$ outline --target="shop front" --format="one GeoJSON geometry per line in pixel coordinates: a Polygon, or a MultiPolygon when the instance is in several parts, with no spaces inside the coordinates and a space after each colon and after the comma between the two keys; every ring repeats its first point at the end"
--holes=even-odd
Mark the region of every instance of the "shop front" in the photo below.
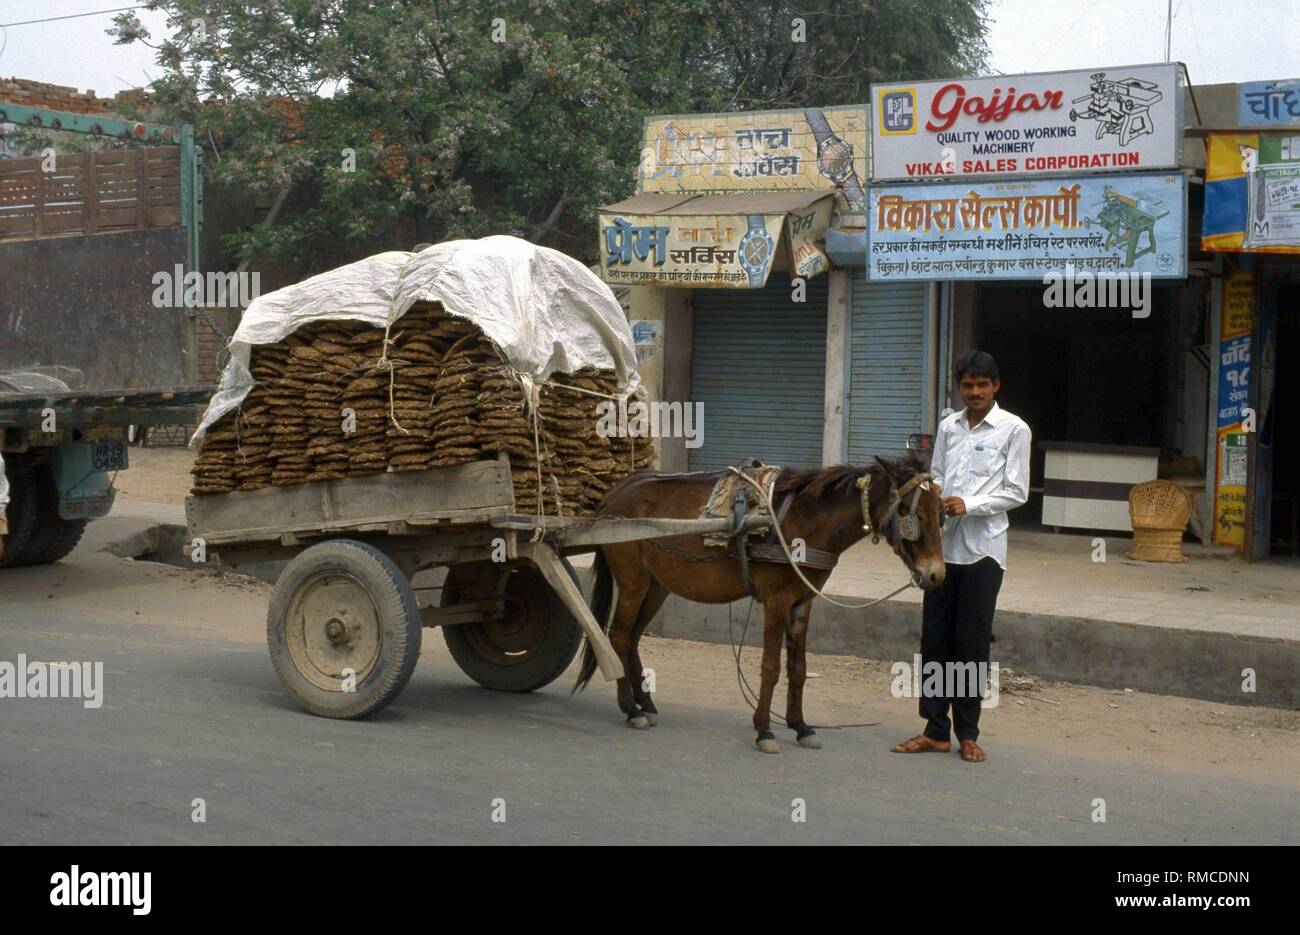
{"type": "Polygon", "coordinates": [[[1219,258],[1219,273],[1214,282],[1212,379],[1214,423],[1209,434],[1212,456],[1208,479],[1215,492],[1213,505],[1215,541],[1236,547],[1248,558],[1300,555],[1300,443],[1283,425],[1288,406],[1300,402],[1300,80],[1214,86],[1205,93],[1211,113],[1204,129],[1206,152],[1205,217],[1201,245],[1219,258]]]}
{"type": "Polygon", "coordinates": [[[1211,363],[1207,349],[1211,288],[1205,264],[1189,265],[1189,231],[1196,228],[1200,192],[1191,195],[1182,155],[1183,86],[1177,64],[1018,76],[1014,100],[1032,105],[991,108],[1010,93],[1001,77],[873,86],[873,173],[867,210],[866,280],[874,286],[938,283],[939,408],[962,406],[951,385],[951,363],[964,351],[977,347],[993,354],[1003,373],[999,402],[1025,419],[1033,431],[1031,502],[1012,522],[1058,528],[1129,531],[1127,495],[1133,485],[1163,475],[1186,487],[1194,500],[1193,530],[1208,538],[1211,521],[1205,467],[1211,363]]]}
{"type": "Polygon", "coordinates": [[[611,285],[631,288],[631,318],[653,337],[640,367],[652,398],[700,407],[704,429],[696,439],[658,438],[661,467],[667,470],[716,470],[750,457],[803,468],[827,463],[827,437],[836,438],[842,461],[843,405],[828,412],[828,395],[842,393],[844,370],[827,349],[843,350],[849,274],[833,265],[825,252],[827,229],[848,219],[860,225],[866,173],[866,109],[846,107],[755,113],[654,117],[647,121],[637,195],[600,209],[601,275],[611,285]]]}

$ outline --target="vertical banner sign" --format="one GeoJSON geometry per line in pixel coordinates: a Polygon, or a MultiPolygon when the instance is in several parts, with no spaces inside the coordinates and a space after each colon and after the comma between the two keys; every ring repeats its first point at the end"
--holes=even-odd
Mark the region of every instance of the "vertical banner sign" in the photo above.
{"type": "Polygon", "coordinates": [[[1218,436],[1213,540],[1217,543],[1243,548],[1244,540],[1249,463],[1247,437],[1242,425],[1244,408],[1248,402],[1251,359],[1251,340],[1256,304],[1256,290],[1253,272],[1238,272],[1227,278],[1224,285],[1219,346],[1218,436]]]}

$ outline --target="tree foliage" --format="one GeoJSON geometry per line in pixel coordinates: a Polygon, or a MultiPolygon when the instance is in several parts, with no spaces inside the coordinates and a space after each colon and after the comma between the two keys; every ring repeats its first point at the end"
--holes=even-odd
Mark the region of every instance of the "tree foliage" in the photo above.
{"type": "Polygon", "coordinates": [[[324,245],[352,245],[359,256],[378,246],[410,248],[409,236],[425,241],[509,232],[590,260],[596,208],[632,192],[643,121],[653,114],[825,106],[866,101],[870,81],[972,74],[986,66],[984,0],[821,0],[730,2],[723,0],[412,0],[378,3],[360,0],[147,0],[146,7],[167,13],[167,36],[151,37],[132,11],[115,17],[116,41],[151,43],[165,74],[149,90],[167,120],[194,122],[213,181],[267,194],[291,187],[300,206],[277,221],[240,232],[230,245],[239,258],[265,251],[280,259],[309,264],[324,245]],[[345,151],[355,152],[355,171],[347,171],[345,151]]]}

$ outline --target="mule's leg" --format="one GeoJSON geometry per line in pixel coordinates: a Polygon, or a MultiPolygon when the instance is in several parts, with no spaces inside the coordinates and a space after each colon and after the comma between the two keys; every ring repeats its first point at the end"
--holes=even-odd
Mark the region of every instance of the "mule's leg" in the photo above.
{"type": "Polygon", "coordinates": [[[806,642],[808,622],[813,599],[809,597],[794,605],[791,611],[786,643],[788,692],[786,718],[788,726],[795,731],[798,742],[802,747],[818,749],[821,745],[814,730],[805,723],[802,708],[803,693],[806,679],[806,642]]]}
{"type": "Polygon", "coordinates": [[[645,687],[644,670],[639,654],[639,644],[644,631],[650,621],[659,610],[669,594],[668,590],[656,580],[652,580],[647,594],[642,604],[635,624],[633,628],[629,655],[633,697],[643,715],[651,726],[657,725],[658,713],[650,692],[645,687]]]}
{"type": "Polygon", "coordinates": [[[642,730],[651,725],[634,700],[633,683],[640,673],[632,671],[630,653],[634,629],[652,582],[639,545],[632,544],[624,548],[607,549],[606,554],[618,586],[618,594],[609,634],[611,646],[623,665],[625,675],[617,680],[617,703],[626,716],[628,725],[642,730]]]}
{"type": "Polygon", "coordinates": [[[754,727],[757,733],[756,744],[763,753],[779,753],[780,749],[770,728],[770,717],[771,703],[779,676],[781,647],[790,611],[790,602],[781,597],[775,596],[763,604],[765,612],[763,652],[759,698],[753,718],[754,727]]]}

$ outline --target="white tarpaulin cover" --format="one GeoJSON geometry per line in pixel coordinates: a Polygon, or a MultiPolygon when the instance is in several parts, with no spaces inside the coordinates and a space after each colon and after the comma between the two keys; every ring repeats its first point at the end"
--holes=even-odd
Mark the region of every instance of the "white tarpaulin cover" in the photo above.
{"type": "Polygon", "coordinates": [[[639,386],[633,337],[628,322],[610,288],[580,262],[557,251],[506,235],[480,239],[451,241],[429,247],[418,253],[388,251],[256,298],[246,309],[230,344],[230,360],[194,439],[196,443],[216,420],[239,405],[255,384],[249,370],[252,345],[277,343],[307,323],[328,320],[359,320],[382,328],[403,315],[418,301],[437,301],[449,313],[473,321],[492,340],[510,366],[540,381],[557,372],[569,373],[587,366],[616,371],[622,392],[633,393],[639,386]]]}

